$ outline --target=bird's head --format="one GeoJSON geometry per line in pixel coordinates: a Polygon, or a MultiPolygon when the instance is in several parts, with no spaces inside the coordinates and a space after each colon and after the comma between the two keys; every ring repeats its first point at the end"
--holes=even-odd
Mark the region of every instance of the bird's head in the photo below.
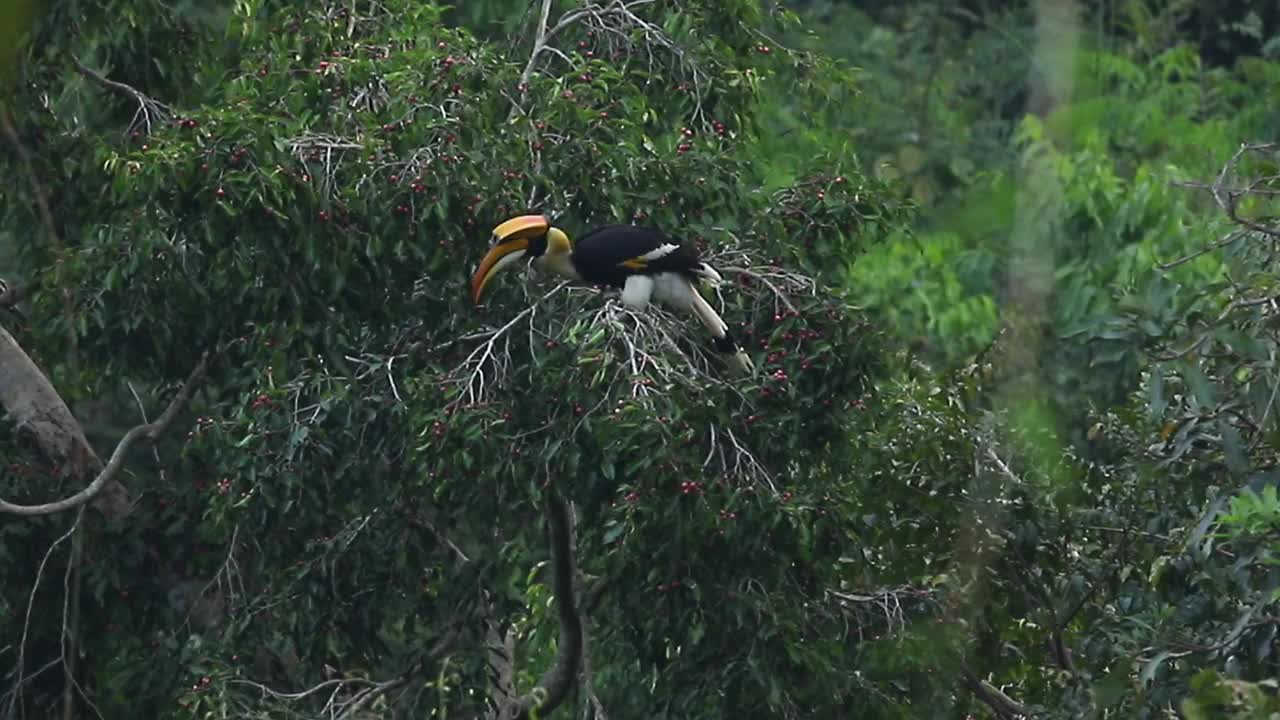
{"type": "Polygon", "coordinates": [[[473,302],[479,303],[486,286],[500,272],[524,260],[532,264],[554,256],[567,255],[571,249],[568,235],[558,228],[551,226],[549,219],[541,215],[522,215],[510,219],[498,225],[493,231],[493,244],[482,260],[472,279],[471,285],[473,302]]]}

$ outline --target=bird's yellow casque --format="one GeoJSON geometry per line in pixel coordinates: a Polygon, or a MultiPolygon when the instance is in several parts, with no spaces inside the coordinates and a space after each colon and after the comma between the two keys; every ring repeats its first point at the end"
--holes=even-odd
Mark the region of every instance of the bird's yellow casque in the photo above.
{"type": "Polygon", "coordinates": [[[571,251],[568,236],[558,229],[552,228],[548,219],[541,215],[522,215],[510,219],[497,226],[493,231],[494,244],[483,259],[472,280],[472,301],[478,303],[489,281],[501,271],[528,254],[531,239],[546,237],[548,245],[555,244],[554,252],[565,255],[571,251]]]}
{"type": "Polygon", "coordinates": [[[727,325],[698,291],[697,284],[703,282],[720,283],[721,275],[699,258],[696,249],[653,229],[628,225],[610,225],[594,229],[573,244],[565,231],[551,225],[549,219],[541,215],[520,215],[499,224],[493,231],[493,243],[471,280],[472,302],[479,303],[485,290],[496,275],[524,260],[531,266],[552,272],[575,281],[621,288],[623,303],[641,309],[652,299],[676,310],[689,311],[696,315],[713,335],[717,349],[726,353],[740,370],[749,373],[755,371],[751,360],[731,336],[727,325]]]}

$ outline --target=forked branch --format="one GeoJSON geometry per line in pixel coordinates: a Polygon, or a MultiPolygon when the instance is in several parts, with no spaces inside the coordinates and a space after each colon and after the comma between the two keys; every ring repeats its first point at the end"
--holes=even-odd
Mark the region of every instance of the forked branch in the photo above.
{"type": "Polygon", "coordinates": [[[104,88],[133,99],[137,103],[138,107],[127,131],[131,131],[141,122],[149,134],[153,130],[153,125],[167,123],[171,117],[171,112],[168,107],[129,85],[112,80],[85,65],[77,57],[72,56],[72,61],[79,73],[87,79],[104,88]]]}
{"type": "Polygon", "coordinates": [[[36,516],[52,514],[75,508],[92,500],[115,478],[132,446],[143,439],[153,442],[165,432],[189,401],[195,389],[205,377],[209,355],[207,350],[162,415],[154,421],[137,426],[127,432],[117,445],[109,460],[89,485],[73,495],[58,501],[39,505],[20,505],[0,500],[0,512],[23,516],[36,516]]]}

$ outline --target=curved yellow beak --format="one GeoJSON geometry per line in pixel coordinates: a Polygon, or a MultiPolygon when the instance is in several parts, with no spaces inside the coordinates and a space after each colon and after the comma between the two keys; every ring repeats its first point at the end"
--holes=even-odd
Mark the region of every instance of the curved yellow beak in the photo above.
{"type": "Polygon", "coordinates": [[[530,239],[546,233],[551,224],[546,217],[539,215],[523,215],[506,221],[494,228],[493,235],[495,243],[485,255],[472,279],[471,290],[473,303],[478,304],[486,287],[492,278],[504,269],[517,262],[527,253],[530,239]]]}

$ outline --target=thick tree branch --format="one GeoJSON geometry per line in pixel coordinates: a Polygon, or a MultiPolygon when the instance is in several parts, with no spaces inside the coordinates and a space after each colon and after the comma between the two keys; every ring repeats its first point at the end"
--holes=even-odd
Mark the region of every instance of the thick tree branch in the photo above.
{"type": "Polygon", "coordinates": [[[553,571],[552,588],[557,605],[560,630],[556,662],[544,674],[534,690],[522,697],[514,715],[517,720],[526,720],[534,710],[541,718],[560,705],[574,686],[582,658],[583,644],[582,625],[574,595],[576,565],[572,540],[572,519],[566,500],[556,495],[548,497],[548,514],[553,571]]]}
{"type": "Polygon", "coordinates": [[[961,670],[965,685],[974,693],[976,697],[993,710],[998,717],[1013,720],[1019,718],[1033,718],[1034,716],[1026,706],[1012,698],[990,683],[978,677],[966,663],[961,663],[961,670]]]}
{"type": "MultiPolygon", "coordinates": [[[[591,633],[591,615],[606,583],[602,580],[589,590],[583,586],[586,579],[580,571],[574,571],[574,596],[579,600],[579,612],[582,629],[582,643],[581,678],[582,692],[585,697],[584,720],[608,720],[608,715],[596,692],[595,687],[590,643],[591,633]],[[596,597],[592,597],[592,591],[597,593],[596,597]]],[[[577,532],[571,532],[571,547],[577,547],[577,532]]]]}
{"type": "MultiPolygon", "coordinates": [[[[82,429],[63,400],[45,375],[6,329],[0,326],[0,405],[14,423],[19,434],[32,438],[46,460],[57,467],[62,474],[72,477],[87,477],[97,473],[103,464],[87,440],[82,429]]],[[[125,487],[117,481],[108,480],[94,501],[94,507],[109,519],[118,520],[128,515],[130,502],[125,487]]]]}
{"type": "MultiPolygon", "coordinates": [[[[45,515],[72,509],[92,500],[112,483],[119,484],[114,479],[132,446],[142,438],[153,442],[168,428],[190,399],[195,389],[204,378],[209,355],[206,351],[164,413],[155,421],[134,427],[120,441],[106,464],[88,486],[76,494],[55,502],[31,506],[15,504],[0,500],[0,512],[25,516],[45,515]]],[[[4,330],[0,327],[0,401],[12,412],[9,395],[17,395],[14,404],[20,406],[31,401],[26,395],[52,395],[43,399],[44,407],[28,414],[32,422],[47,422],[50,418],[40,416],[52,408],[63,416],[52,430],[65,443],[69,434],[81,452],[93,453],[82,432],[61,399],[34,365],[27,370],[25,377],[19,376],[6,360],[4,343],[9,342],[22,358],[30,362],[4,330]],[[36,385],[18,386],[13,382],[15,375],[30,384],[33,380],[31,372],[38,374],[39,380],[36,385]]]]}

